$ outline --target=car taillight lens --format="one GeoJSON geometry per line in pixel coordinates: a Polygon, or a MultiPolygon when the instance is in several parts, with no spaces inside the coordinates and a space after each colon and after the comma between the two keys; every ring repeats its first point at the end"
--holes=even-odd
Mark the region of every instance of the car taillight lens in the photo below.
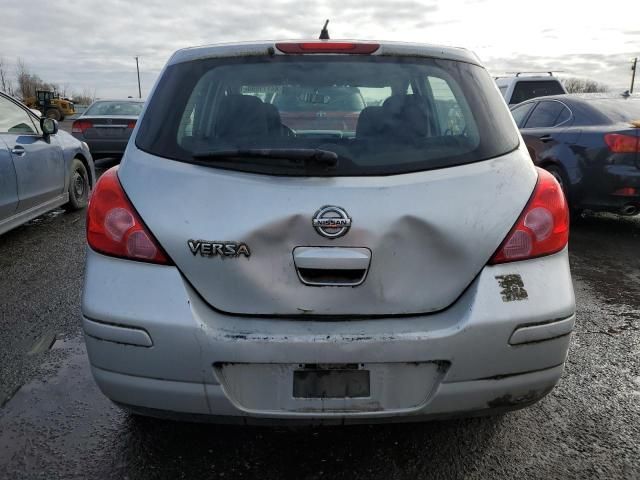
{"type": "Polygon", "coordinates": [[[127,127],[128,129],[132,129],[135,128],[136,124],[136,121],[134,120],[132,120],[128,122],[127,127]]]}
{"type": "Polygon", "coordinates": [[[113,167],[103,174],[98,181],[90,200],[87,215],[87,240],[89,245],[93,250],[106,255],[141,261],[168,265],[172,263],[142,221],[128,199],[120,184],[117,174],[117,167],[113,167]]]}
{"type": "Polygon", "coordinates": [[[640,152],[640,138],[636,136],[613,133],[604,135],[605,141],[610,151],[614,153],[636,153],[640,152]]]}
{"type": "Polygon", "coordinates": [[[338,42],[319,41],[321,42],[287,43],[276,43],[276,48],[282,52],[288,54],[328,53],[361,54],[371,54],[379,49],[379,44],[373,43],[338,42]]]}
{"type": "Polygon", "coordinates": [[[84,131],[88,129],[93,127],[93,123],[87,120],[77,120],[73,122],[72,127],[72,133],[84,133],[84,131]]]}
{"type": "Polygon", "coordinates": [[[554,177],[545,170],[538,169],[538,181],[531,198],[514,226],[489,262],[491,264],[496,264],[522,260],[552,254],[561,250],[567,245],[569,232],[569,215],[567,203],[562,189],[554,177]]]}
{"type": "Polygon", "coordinates": [[[612,194],[612,195],[617,196],[621,196],[625,197],[629,196],[634,196],[638,195],[638,189],[637,189],[633,187],[625,187],[615,190],[612,194]]]}

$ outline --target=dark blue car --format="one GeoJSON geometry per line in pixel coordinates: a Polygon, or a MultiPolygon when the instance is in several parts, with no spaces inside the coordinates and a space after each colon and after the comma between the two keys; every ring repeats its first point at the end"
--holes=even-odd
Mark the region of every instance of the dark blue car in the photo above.
{"type": "Polygon", "coordinates": [[[569,94],[536,98],[513,107],[511,111],[535,164],[546,169],[555,176],[562,186],[573,211],[578,212],[584,209],[613,212],[624,215],[634,215],[640,213],[640,97],[633,96],[591,95],[573,95],[569,94]]]}

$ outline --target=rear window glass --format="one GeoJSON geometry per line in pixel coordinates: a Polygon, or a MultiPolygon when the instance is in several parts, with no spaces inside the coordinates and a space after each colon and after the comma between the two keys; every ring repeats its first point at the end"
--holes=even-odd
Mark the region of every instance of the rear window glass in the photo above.
{"type": "Polygon", "coordinates": [[[168,67],[158,84],[140,126],[136,141],[138,147],[157,156],[216,167],[271,174],[300,175],[371,175],[400,173],[452,166],[486,159],[507,153],[518,146],[518,138],[504,103],[485,70],[472,64],[436,59],[403,57],[293,56],[253,57],[197,60],[168,67]],[[338,158],[337,165],[327,168],[304,162],[287,162],[285,156],[315,151],[330,152],[338,158]]]}
{"type": "Polygon", "coordinates": [[[143,103],[139,102],[123,102],[101,101],[93,104],[86,110],[85,115],[89,116],[90,115],[96,116],[109,115],[118,116],[116,115],[127,116],[139,116],[142,110],[143,103]]]}
{"type": "Polygon", "coordinates": [[[511,97],[510,104],[516,104],[532,98],[561,94],[565,93],[560,83],[556,80],[549,80],[547,81],[518,81],[515,86],[511,97]]]}

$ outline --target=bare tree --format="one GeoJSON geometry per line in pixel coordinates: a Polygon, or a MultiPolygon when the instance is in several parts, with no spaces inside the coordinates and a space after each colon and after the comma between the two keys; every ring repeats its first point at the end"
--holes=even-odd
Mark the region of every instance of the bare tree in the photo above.
{"type": "Polygon", "coordinates": [[[48,83],[42,80],[40,76],[31,72],[25,62],[19,57],[16,62],[16,76],[18,84],[18,92],[24,100],[30,97],[35,97],[37,90],[54,90],[54,85],[48,83]]]}
{"type": "Polygon", "coordinates": [[[74,103],[80,105],[89,105],[95,100],[96,94],[95,90],[92,92],[90,88],[85,88],[82,93],[74,93],[72,96],[74,103]]]}
{"type": "Polygon", "coordinates": [[[0,56],[0,91],[4,92],[12,96],[15,94],[14,89],[13,82],[9,75],[8,65],[4,58],[0,56]]]}
{"type": "Polygon", "coordinates": [[[66,82],[59,86],[59,90],[58,91],[61,96],[61,97],[66,98],[69,93],[70,95],[70,86],[68,82],[66,82]]]}
{"type": "MultiPolygon", "coordinates": [[[[13,88],[7,73],[6,64],[0,56],[0,90],[7,90],[4,86],[6,82],[11,88],[13,95],[17,95],[21,96],[23,100],[36,96],[36,90],[42,90],[53,91],[57,92],[60,96],[65,97],[72,92],[69,82],[61,84],[44,81],[40,76],[32,72],[22,58],[17,58],[16,63],[16,71],[17,89],[13,88]]],[[[88,104],[92,103],[96,96],[95,90],[85,88],[82,93],[73,93],[74,103],[83,104],[88,104]]]]}
{"type": "Polygon", "coordinates": [[[608,92],[610,88],[606,85],[593,80],[573,77],[561,80],[563,83],[566,89],[569,93],[593,93],[608,92]]]}

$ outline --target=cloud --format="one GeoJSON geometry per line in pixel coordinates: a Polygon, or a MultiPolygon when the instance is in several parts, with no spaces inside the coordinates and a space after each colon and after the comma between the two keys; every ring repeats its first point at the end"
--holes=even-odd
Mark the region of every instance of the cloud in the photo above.
{"type": "Polygon", "coordinates": [[[487,67],[493,74],[498,75],[508,72],[529,71],[551,71],[558,72],[560,76],[590,78],[605,84],[614,90],[621,90],[627,86],[627,80],[630,80],[631,54],[615,54],[611,55],[582,53],[583,54],[572,54],[543,56],[523,55],[515,55],[509,58],[486,58],[485,63],[487,67]]]}
{"type": "MultiPolygon", "coordinates": [[[[626,42],[639,32],[635,26],[635,16],[630,15],[627,23],[617,15],[607,25],[600,12],[587,10],[573,11],[572,30],[568,31],[562,13],[525,22],[505,20],[504,4],[490,0],[368,0],[325,0],[321,2],[303,2],[299,0],[242,0],[228,1],[194,0],[178,2],[167,0],[55,0],[32,0],[28,1],[3,0],[0,33],[2,44],[0,55],[12,62],[21,57],[33,71],[49,82],[69,85],[72,91],[95,90],[101,97],[137,95],[137,83],[134,56],[140,56],[143,92],[148,92],[162,67],[174,51],[184,47],[222,42],[285,38],[316,38],[325,19],[331,19],[329,29],[333,38],[370,38],[459,45],[475,50],[485,58],[491,71],[527,69],[550,66],[562,70],[575,70],[575,74],[614,84],[626,83],[626,58],[634,55],[620,53],[621,46],[629,50],[633,45],[626,42]],[[576,50],[589,52],[589,48],[579,44],[581,31],[591,35],[595,30],[598,38],[589,41],[594,53],[575,54],[576,50]]],[[[555,0],[537,0],[540,4],[534,13],[565,8],[555,0]]],[[[622,8],[627,0],[610,0],[610,11],[615,11],[615,2],[622,8]]]]}
{"type": "Polygon", "coordinates": [[[325,18],[331,18],[330,30],[333,35],[345,38],[365,37],[382,26],[385,31],[401,31],[407,22],[425,29],[436,21],[428,18],[439,10],[435,1],[402,0],[392,3],[380,0],[370,0],[366,4],[353,0],[331,0],[309,3],[291,0],[266,2],[242,0],[231,2],[212,2],[208,0],[194,0],[178,4],[162,0],[141,1],[115,0],[109,1],[33,0],[28,3],[14,2],[3,6],[0,33],[3,45],[0,54],[12,62],[17,57],[22,58],[32,70],[49,82],[72,84],[74,89],[95,88],[100,95],[125,95],[137,91],[134,56],[140,56],[145,90],[149,89],[154,78],[174,51],[183,47],[229,41],[240,41],[254,39],[317,37],[325,18]]]}

